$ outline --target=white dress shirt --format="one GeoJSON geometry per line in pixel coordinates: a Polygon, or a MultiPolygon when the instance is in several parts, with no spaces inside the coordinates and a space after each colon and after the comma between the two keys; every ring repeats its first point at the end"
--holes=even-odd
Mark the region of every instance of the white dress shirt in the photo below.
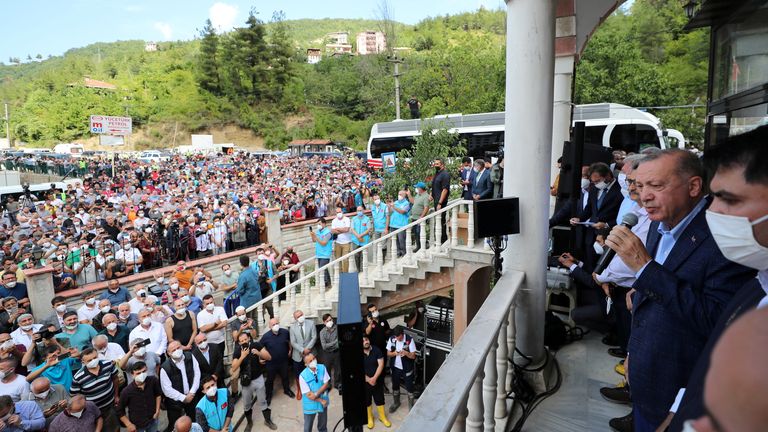
{"type": "Polygon", "coordinates": [[[92,321],[100,312],[99,307],[94,302],[94,306],[91,308],[84,304],[79,308],[78,307],[77,313],[78,321],[92,321]]]}
{"type": "MultiPolygon", "coordinates": [[[[23,345],[29,350],[33,342],[32,336],[25,332],[19,327],[9,334],[16,345],[23,345]]],[[[42,324],[32,324],[32,334],[36,333],[43,327],[42,324]]]]}
{"type": "MultiPolygon", "coordinates": [[[[636,273],[627,266],[619,256],[615,256],[603,272],[597,276],[597,280],[601,283],[613,283],[618,286],[625,287],[632,287],[636,279],[636,273]]],[[[633,233],[639,237],[644,245],[645,245],[651,221],[648,217],[647,211],[643,208],[640,208],[635,211],[638,217],[638,223],[631,229],[633,233]]]]}
{"type": "Polygon", "coordinates": [[[129,304],[131,313],[138,314],[140,311],[146,307],[146,305],[140,301],[135,298],[133,298],[127,303],[129,304]]]}
{"type": "Polygon", "coordinates": [[[101,360],[116,361],[122,358],[125,354],[125,352],[121,346],[117,343],[109,342],[106,348],[103,352],[98,350],[98,358],[101,360]]]}
{"type": "Polygon", "coordinates": [[[156,322],[152,322],[149,328],[145,329],[143,325],[139,325],[132,330],[129,335],[129,341],[132,341],[136,339],[150,339],[150,344],[146,347],[147,351],[156,353],[157,355],[161,356],[165,353],[167,346],[167,338],[164,326],[156,322]]]}
{"type": "Polygon", "coordinates": [[[183,402],[187,394],[192,393],[196,393],[199,387],[200,375],[199,365],[194,356],[191,356],[194,374],[194,377],[191,383],[190,383],[186,374],[186,368],[184,364],[183,358],[177,362],[173,362],[174,366],[180,370],[183,384],[184,394],[174,389],[168,376],[165,370],[161,368],[160,373],[160,381],[162,390],[165,396],[176,401],[183,402]]]}
{"type": "MultiPolygon", "coordinates": [[[[223,307],[216,306],[212,313],[207,311],[206,309],[201,310],[197,315],[197,320],[198,328],[211,324],[222,322],[226,322],[228,318],[223,307]]],[[[218,329],[206,333],[208,342],[214,344],[218,344],[225,341],[224,329],[218,329]]]]}

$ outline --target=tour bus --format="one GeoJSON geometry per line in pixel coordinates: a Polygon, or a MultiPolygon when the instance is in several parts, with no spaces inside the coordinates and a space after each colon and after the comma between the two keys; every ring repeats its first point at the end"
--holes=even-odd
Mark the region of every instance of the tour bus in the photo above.
{"type": "Polygon", "coordinates": [[[58,153],[65,154],[69,155],[73,157],[79,157],[83,154],[84,149],[83,145],[75,143],[63,143],[55,145],[54,150],[53,148],[54,153],[58,153]]]}
{"type": "MultiPolygon", "coordinates": [[[[492,112],[466,115],[458,114],[441,115],[429,119],[401,120],[374,124],[368,144],[367,157],[368,165],[375,168],[381,168],[381,154],[410,148],[421,133],[422,123],[430,120],[439,126],[443,125],[451,131],[459,134],[459,138],[467,144],[467,156],[474,158],[486,156],[486,152],[496,152],[503,149],[505,112],[492,112]]],[[[580,121],[585,122],[585,142],[630,152],[638,152],[648,146],[663,148],[677,147],[684,148],[685,139],[681,133],[673,129],[664,129],[659,119],[651,114],[624,105],[609,103],[574,106],[573,123],[580,121]]]]}

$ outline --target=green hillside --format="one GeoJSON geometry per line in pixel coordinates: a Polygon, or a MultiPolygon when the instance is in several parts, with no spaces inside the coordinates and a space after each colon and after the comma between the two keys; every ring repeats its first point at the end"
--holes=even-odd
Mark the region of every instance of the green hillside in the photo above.
{"type": "MultiPolygon", "coordinates": [[[[377,21],[328,19],[262,22],[254,17],[223,36],[205,30],[193,41],[160,43],[156,52],[144,52],[144,41],[99,43],[67,51],[64,55],[42,60],[0,65],[0,99],[10,102],[12,138],[36,145],[51,145],[57,142],[89,139],[87,119],[90,114],[131,115],[136,133],[131,143],[140,149],[178,145],[176,137],[222,128],[235,129],[260,137],[260,143],[272,148],[284,147],[291,139],[330,138],[363,148],[373,122],[395,119],[392,68],[385,54],[347,57],[327,57],[317,65],[306,64],[306,47],[321,47],[328,32],[347,31],[353,44],[356,32],[381,28],[377,21]],[[116,85],[116,90],[93,89],[83,86],[84,76],[116,85]]],[[[654,105],[689,102],[701,95],[706,75],[706,39],[699,33],[680,33],[676,28],[681,9],[672,7],[674,0],[635,0],[632,15],[616,14],[597,32],[577,70],[576,96],[579,103],[608,101],[620,103],[654,105]],[[646,33],[655,38],[656,50],[646,49],[639,36],[646,33]],[[669,29],[669,36],[658,37],[658,28],[669,29]]],[[[504,11],[479,10],[474,13],[428,18],[412,26],[395,24],[396,46],[409,47],[401,71],[401,108],[407,118],[405,99],[415,94],[423,104],[422,114],[471,113],[503,110],[505,81],[504,11]]],[[[665,114],[667,125],[681,130],[688,135],[701,129],[700,119],[689,115],[665,114]]]]}

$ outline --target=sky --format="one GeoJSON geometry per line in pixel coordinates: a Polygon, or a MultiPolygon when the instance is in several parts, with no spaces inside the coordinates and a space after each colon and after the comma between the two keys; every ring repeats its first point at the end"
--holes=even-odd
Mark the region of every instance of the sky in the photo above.
{"type": "MultiPolygon", "coordinates": [[[[275,10],[284,10],[287,19],[314,18],[349,18],[376,19],[379,0],[183,0],[3,0],[0,9],[3,19],[0,28],[0,61],[7,63],[10,56],[24,60],[29,55],[61,55],[68,49],[86,46],[92,43],[134,39],[159,42],[177,40],[191,40],[209,17],[216,28],[227,30],[243,24],[251,8],[255,8],[262,20],[268,21],[275,10]]],[[[389,0],[395,20],[413,25],[425,17],[476,10],[480,5],[493,10],[504,5],[504,0],[389,0]]]]}

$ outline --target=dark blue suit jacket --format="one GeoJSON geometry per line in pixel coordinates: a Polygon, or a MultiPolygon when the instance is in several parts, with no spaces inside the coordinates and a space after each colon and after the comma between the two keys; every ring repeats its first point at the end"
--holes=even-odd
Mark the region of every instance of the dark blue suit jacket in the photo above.
{"type": "Polygon", "coordinates": [[[490,172],[488,169],[484,169],[479,175],[479,181],[477,177],[478,174],[473,171],[471,176],[472,186],[472,195],[479,195],[479,199],[487,199],[492,197],[493,193],[493,185],[490,179],[490,172]]]}
{"type": "MultiPolygon", "coordinates": [[[[587,204],[579,215],[580,221],[604,222],[610,225],[611,227],[615,225],[617,216],[623,197],[618,181],[614,181],[608,190],[599,207],[597,201],[598,201],[599,191],[596,187],[590,185],[588,200],[587,204]]],[[[597,236],[596,230],[591,227],[584,227],[584,234],[582,247],[585,254],[583,258],[585,265],[585,269],[591,272],[597,262],[598,257],[594,250],[593,245],[597,236]]]]}
{"type": "Polygon", "coordinates": [[[711,354],[722,333],[737,319],[743,314],[756,308],[758,304],[766,295],[757,279],[752,279],[746,286],[739,290],[723,312],[719,320],[695,366],[686,387],[685,393],[680,405],[668,429],[673,432],[682,431],[683,424],[686,420],[698,418],[705,414],[703,403],[704,382],[709,368],[711,354]]]}
{"type": "MultiPolygon", "coordinates": [[[[710,233],[705,217],[705,211],[701,210],[691,221],[675,243],[663,265],[653,260],[647,265],[633,287],[637,290],[633,299],[633,315],[629,346],[629,377],[634,408],[639,410],[645,419],[656,425],[662,424],[679,389],[685,386],[696,362],[703,350],[725,306],[739,289],[755,276],[756,271],[729,261],[723,256],[710,233]]],[[[655,222],[650,225],[646,246],[651,255],[655,255],[661,236],[657,230],[659,223],[655,222]]]]}
{"type": "Polygon", "coordinates": [[[471,167],[468,169],[462,168],[460,175],[462,181],[470,181],[470,184],[466,186],[468,191],[464,191],[462,186],[462,198],[466,200],[472,200],[472,190],[474,179],[475,173],[471,167]]]}

